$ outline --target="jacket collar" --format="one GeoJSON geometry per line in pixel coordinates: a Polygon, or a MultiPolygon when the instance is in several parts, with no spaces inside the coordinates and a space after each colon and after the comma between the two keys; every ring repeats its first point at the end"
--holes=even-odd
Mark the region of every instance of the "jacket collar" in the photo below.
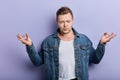
{"type": "MultiPolygon", "coordinates": [[[[53,36],[54,38],[58,38],[58,33],[60,32],[59,27],[54,35],[53,33],[53,36]]],[[[76,37],[80,37],[80,35],[73,27],[72,29],[76,37]]]]}

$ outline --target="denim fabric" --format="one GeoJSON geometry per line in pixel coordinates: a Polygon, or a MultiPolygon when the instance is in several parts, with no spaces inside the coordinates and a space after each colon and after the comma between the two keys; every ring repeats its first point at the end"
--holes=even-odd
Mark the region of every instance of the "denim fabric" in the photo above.
{"type": "MultiPolygon", "coordinates": [[[[47,80],[58,80],[59,74],[59,48],[60,40],[58,36],[59,29],[56,33],[49,36],[42,42],[40,51],[38,53],[35,49],[34,45],[32,43],[32,46],[26,46],[28,54],[33,64],[37,66],[42,65],[40,64],[45,64],[45,67],[47,75],[47,80]]],[[[99,43],[96,49],[93,48],[92,43],[87,36],[83,34],[79,34],[79,33],[73,29],[75,36],[74,42],[75,58],[75,73],[78,80],[88,80],[88,68],[90,63],[93,63],[98,64],[101,60],[104,54],[105,50],[105,48],[104,44],[99,43]]]]}

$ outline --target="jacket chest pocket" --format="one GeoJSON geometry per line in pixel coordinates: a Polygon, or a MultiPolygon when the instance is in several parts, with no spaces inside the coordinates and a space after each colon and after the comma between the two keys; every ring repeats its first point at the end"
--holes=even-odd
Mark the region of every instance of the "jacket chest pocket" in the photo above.
{"type": "Polygon", "coordinates": [[[84,44],[79,46],[80,50],[80,55],[83,62],[82,61],[83,65],[87,65],[89,62],[89,57],[91,45],[89,44],[84,44]]]}
{"type": "Polygon", "coordinates": [[[89,52],[91,45],[89,44],[81,44],[83,45],[79,45],[79,52],[83,59],[88,59],[89,57],[89,52]]]}

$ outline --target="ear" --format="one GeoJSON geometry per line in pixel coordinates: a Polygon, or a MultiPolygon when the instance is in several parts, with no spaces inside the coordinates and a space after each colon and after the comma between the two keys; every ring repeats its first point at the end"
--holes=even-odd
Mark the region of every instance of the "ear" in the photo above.
{"type": "Polygon", "coordinates": [[[56,23],[58,26],[58,20],[56,18],[56,23]]]}

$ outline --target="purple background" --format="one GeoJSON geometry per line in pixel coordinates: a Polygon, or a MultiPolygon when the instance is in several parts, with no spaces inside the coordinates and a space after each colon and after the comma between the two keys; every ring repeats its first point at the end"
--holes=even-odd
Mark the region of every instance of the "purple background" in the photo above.
{"type": "Polygon", "coordinates": [[[44,65],[40,67],[35,67],[30,61],[26,52],[25,46],[17,40],[16,36],[19,32],[21,34],[28,33],[32,39],[37,50],[39,50],[41,42],[42,42],[44,38],[55,31],[57,27],[55,19],[56,15],[56,10],[62,6],[66,6],[70,7],[73,11],[75,19],[74,24],[74,28],[78,30],[78,32],[86,34],[92,41],[94,45],[95,49],[103,33],[107,31],[108,33],[114,32],[118,35],[106,45],[106,51],[104,56],[100,64],[96,65],[92,65],[89,70],[89,75],[90,80],[120,80],[120,69],[119,71],[120,65],[120,42],[120,35],[119,37],[120,31],[120,0],[50,0],[0,0],[0,80],[45,80],[45,72],[44,65]]]}

